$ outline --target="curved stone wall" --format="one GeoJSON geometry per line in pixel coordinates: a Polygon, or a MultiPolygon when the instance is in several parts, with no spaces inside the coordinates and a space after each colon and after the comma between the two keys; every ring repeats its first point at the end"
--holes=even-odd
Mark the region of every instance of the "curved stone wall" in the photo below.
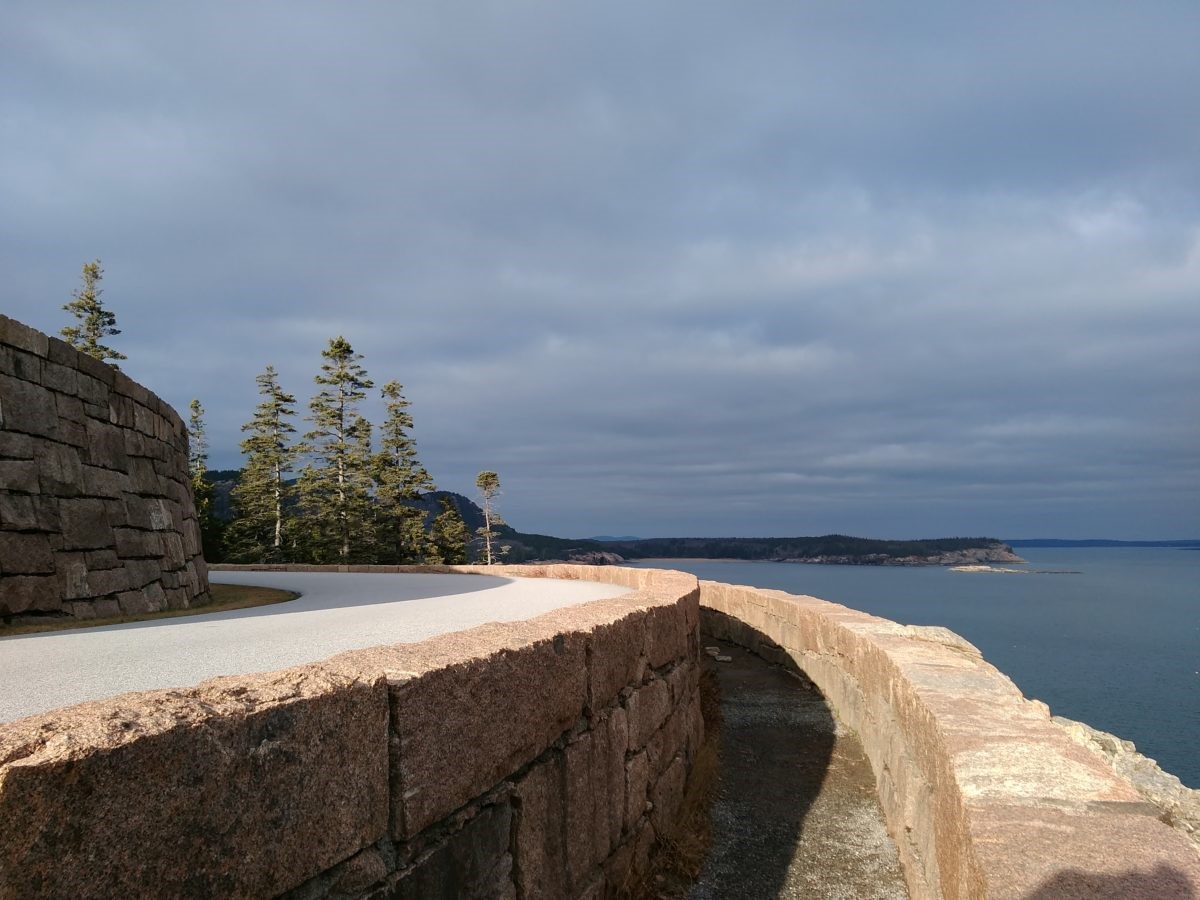
{"type": "Polygon", "coordinates": [[[799,667],[827,697],[840,720],[858,732],[875,772],[879,797],[913,898],[969,898],[1200,897],[1200,855],[1183,831],[1168,826],[1173,813],[1150,803],[1101,756],[1078,743],[1051,719],[1046,704],[1025,699],[1010,679],[985,661],[975,647],[945,628],[906,626],[811,597],[701,581],[702,620],[705,631],[746,647],[770,660],[799,667]]]}
{"type": "Polygon", "coordinates": [[[83,618],[183,608],[208,602],[208,584],[187,470],[187,436],[183,421],[166,403],[116,369],[9,318],[0,315],[0,615],[65,614],[83,618]]]}
{"type": "MultiPolygon", "coordinates": [[[[446,569],[450,571],[616,582],[632,589],[626,596],[559,609],[528,621],[487,625],[416,643],[350,651],[315,664],[263,674],[214,679],[191,689],[129,694],[0,725],[0,898],[148,896],[245,897],[614,897],[644,866],[657,833],[670,829],[702,731],[698,691],[698,586],[694,577],[672,572],[556,565],[446,569]]],[[[379,566],[352,569],[377,572],[437,570],[379,566]]]]}

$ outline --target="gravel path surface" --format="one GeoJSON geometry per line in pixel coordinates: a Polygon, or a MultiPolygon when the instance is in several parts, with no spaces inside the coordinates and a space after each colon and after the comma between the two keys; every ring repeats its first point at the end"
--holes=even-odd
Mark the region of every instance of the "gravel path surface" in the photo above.
{"type": "Polygon", "coordinates": [[[466,575],[234,572],[212,572],[212,582],[261,585],[299,592],[303,595],[291,602],[241,610],[94,628],[0,638],[0,723],[55,708],[129,691],[189,686],[214,676],[266,671],[319,660],[342,651],[382,644],[415,642],[442,633],[461,630],[488,622],[524,620],[556,608],[628,593],[628,588],[605,583],[466,575]]]}

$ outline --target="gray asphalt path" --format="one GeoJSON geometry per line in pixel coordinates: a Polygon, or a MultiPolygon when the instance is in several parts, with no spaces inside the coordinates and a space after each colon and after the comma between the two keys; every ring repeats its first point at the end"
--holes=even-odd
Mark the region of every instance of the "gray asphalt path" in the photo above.
{"type": "Polygon", "coordinates": [[[190,686],[213,676],[266,671],[316,661],[346,650],[383,644],[411,642],[489,622],[524,620],[556,608],[628,593],[628,588],[603,583],[470,575],[212,572],[213,582],[262,585],[300,592],[299,600],[264,607],[121,625],[0,638],[0,723],[43,711],[129,691],[190,686]]]}

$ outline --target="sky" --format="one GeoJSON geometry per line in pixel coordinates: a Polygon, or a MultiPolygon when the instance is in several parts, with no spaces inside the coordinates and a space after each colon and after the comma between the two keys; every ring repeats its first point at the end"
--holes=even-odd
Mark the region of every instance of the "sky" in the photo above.
{"type": "Polygon", "coordinates": [[[441,488],[471,494],[478,470],[500,472],[503,513],[517,529],[575,537],[599,534],[735,536],[797,535],[1200,538],[1200,3],[1050,2],[539,2],[46,3],[4,0],[0,23],[0,312],[56,334],[85,260],[102,259],[106,305],[117,314],[124,370],[184,413],[193,396],[206,406],[212,468],[239,467],[240,428],[257,403],[255,375],[273,363],[304,413],[324,346],[337,334],[349,339],[377,385],[396,378],[411,401],[420,456],[441,488]]]}

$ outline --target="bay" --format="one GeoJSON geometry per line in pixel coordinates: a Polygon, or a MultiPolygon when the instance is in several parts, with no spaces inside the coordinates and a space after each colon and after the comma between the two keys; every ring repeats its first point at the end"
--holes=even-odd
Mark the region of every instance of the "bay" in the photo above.
{"type": "Polygon", "coordinates": [[[706,579],[813,595],[906,624],[946,626],[975,644],[989,661],[1011,677],[1026,696],[1047,702],[1054,714],[1079,720],[1128,740],[1191,788],[1200,788],[1200,551],[1152,548],[1020,549],[1030,569],[1073,570],[1079,574],[1018,574],[960,573],[937,567],[832,566],[785,563],[698,560],[641,561],[637,565],[676,568],[706,579]]]}

